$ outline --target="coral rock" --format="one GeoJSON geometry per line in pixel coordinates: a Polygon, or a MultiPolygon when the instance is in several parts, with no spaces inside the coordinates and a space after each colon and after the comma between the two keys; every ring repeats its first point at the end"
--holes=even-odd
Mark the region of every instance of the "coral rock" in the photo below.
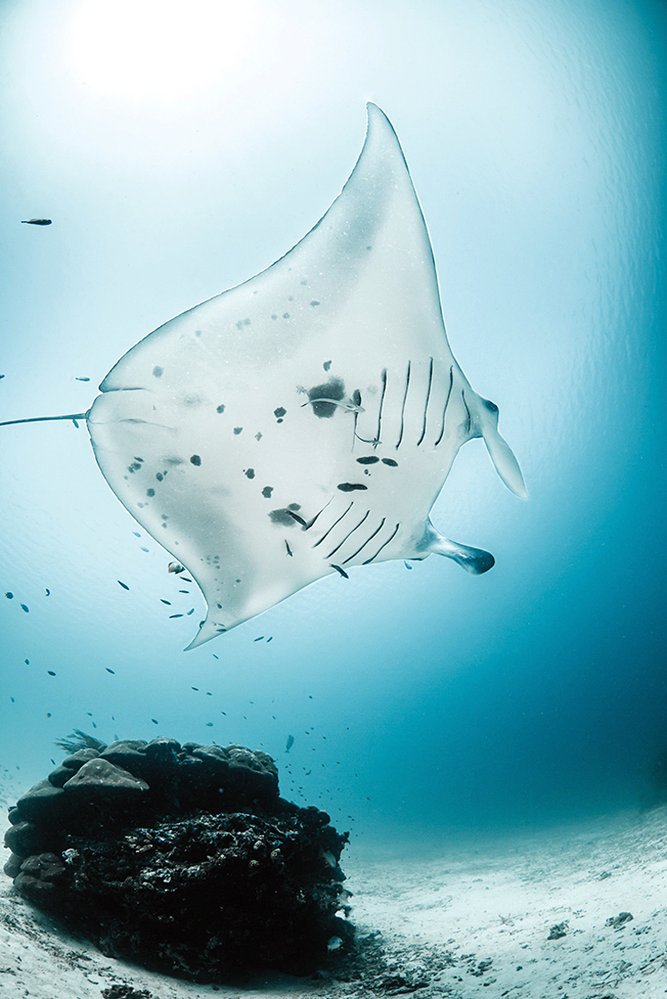
{"type": "MultiPolygon", "coordinates": [[[[86,762],[64,785],[63,792],[67,794],[83,794],[88,801],[92,797],[107,796],[112,795],[116,797],[133,797],[148,790],[149,786],[146,782],[119,768],[106,760],[98,758],[86,762]]],[[[19,807],[23,810],[20,800],[19,807]]]]}
{"type": "Polygon", "coordinates": [[[57,799],[61,797],[63,793],[62,789],[54,786],[47,780],[43,780],[29,789],[18,801],[17,806],[22,817],[27,820],[35,819],[53,812],[53,806],[57,803],[57,799]]]}
{"type": "Polygon", "coordinates": [[[338,860],[348,837],[332,828],[328,814],[314,807],[301,808],[279,797],[277,767],[269,755],[240,746],[203,746],[161,738],[114,743],[99,752],[86,749],[67,758],[53,773],[57,782],[69,773],[61,788],[46,780],[30,789],[12,812],[4,843],[13,851],[5,869],[20,893],[72,930],[93,939],[104,953],[202,982],[227,980],[241,972],[269,968],[295,973],[310,973],[348,951],[354,931],[345,918],[348,897],[338,860]]]}

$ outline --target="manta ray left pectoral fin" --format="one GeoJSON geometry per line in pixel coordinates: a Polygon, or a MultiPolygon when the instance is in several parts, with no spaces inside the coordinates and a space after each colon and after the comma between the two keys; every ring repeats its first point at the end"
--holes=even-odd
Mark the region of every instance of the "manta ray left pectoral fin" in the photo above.
{"type": "Polygon", "coordinates": [[[450,558],[463,568],[469,573],[475,575],[483,574],[492,568],[495,563],[494,556],[487,551],[453,541],[443,536],[429,522],[420,550],[427,554],[438,554],[450,558]]]}

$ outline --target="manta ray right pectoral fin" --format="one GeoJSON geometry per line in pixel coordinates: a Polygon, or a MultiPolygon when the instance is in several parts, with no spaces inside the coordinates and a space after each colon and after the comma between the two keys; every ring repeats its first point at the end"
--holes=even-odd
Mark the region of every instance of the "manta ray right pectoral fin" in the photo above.
{"type": "Polygon", "coordinates": [[[492,554],[484,550],[469,546],[451,540],[441,535],[429,522],[423,543],[420,547],[423,552],[438,554],[450,558],[471,574],[478,575],[486,572],[494,566],[495,560],[492,554]]]}

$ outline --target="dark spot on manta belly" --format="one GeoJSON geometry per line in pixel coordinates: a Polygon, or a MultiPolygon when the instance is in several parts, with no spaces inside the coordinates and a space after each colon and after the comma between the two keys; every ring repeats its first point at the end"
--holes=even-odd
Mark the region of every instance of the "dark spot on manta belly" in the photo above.
{"type": "Polygon", "coordinates": [[[356,459],[358,463],[364,465],[373,464],[378,463],[380,459],[376,456],[363,456],[365,457],[360,457],[356,459]]]}
{"type": "Polygon", "coordinates": [[[292,511],[298,511],[301,507],[300,503],[293,502],[289,504],[288,505],[288,509],[292,511]]]}
{"type": "Polygon", "coordinates": [[[332,361],[330,360],[326,360],[328,361],[323,362],[323,367],[324,371],[328,372],[331,367],[332,363],[332,361]]]}
{"type": "Polygon", "coordinates": [[[233,429],[233,433],[236,435],[238,435],[242,432],[243,428],[244,427],[234,427],[233,429]]]}
{"type": "Polygon", "coordinates": [[[312,404],[311,408],[314,414],[320,418],[331,418],[335,413],[337,408],[335,402],[344,400],[345,394],[345,387],[343,381],[338,378],[331,378],[328,382],[313,387],[307,390],[308,398],[312,404]],[[318,400],[334,400],[332,401],[316,401],[318,400]]]}
{"type": "Polygon", "coordinates": [[[270,511],[268,515],[274,525],[286,527],[295,527],[297,523],[292,512],[286,508],[281,508],[270,511]]]}
{"type": "Polygon", "coordinates": [[[386,465],[392,467],[398,467],[398,463],[396,460],[389,458],[381,458],[382,462],[386,465]]]}
{"type": "Polygon", "coordinates": [[[154,377],[159,378],[164,374],[164,368],[156,364],[153,368],[152,373],[154,377]]]}
{"type": "Polygon", "coordinates": [[[216,407],[216,412],[220,414],[224,413],[225,408],[225,404],[221,404],[216,407]]]}
{"type": "Polygon", "coordinates": [[[262,490],[262,496],[265,498],[271,498],[272,493],[273,491],[273,487],[271,486],[265,486],[262,490]]]}
{"type": "Polygon", "coordinates": [[[336,486],[340,491],[347,492],[355,491],[360,490],[367,490],[368,487],[366,485],[357,483],[341,483],[336,486]]]}
{"type": "Polygon", "coordinates": [[[201,456],[197,454],[193,454],[190,458],[190,462],[195,466],[201,466],[202,462],[201,456]]]}
{"type": "Polygon", "coordinates": [[[248,479],[254,479],[255,475],[255,471],[254,468],[249,468],[245,470],[245,474],[248,479]]]}
{"type": "Polygon", "coordinates": [[[283,422],[283,419],[287,412],[285,408],[281,406],[274,410],[274,414],[276,418],[279,423],[283,422]]]}

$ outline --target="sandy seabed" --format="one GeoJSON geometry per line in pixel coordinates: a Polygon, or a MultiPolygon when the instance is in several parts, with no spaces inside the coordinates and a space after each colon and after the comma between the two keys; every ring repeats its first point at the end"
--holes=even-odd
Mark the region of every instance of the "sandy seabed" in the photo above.
{"type": "MultiPolygon", "coordinates": [[[[216,995],[220,999],[314,999],[335,999],[414,995],[422,999],[478,999],[626,999],[667,997],[667,805],[642,814],[628,813],[538,834],[518,833],[506,839],[448,848],[419,857],[353,851],[342,861],[353,896],[352,917],[363,945],[362,954],[339,973],[304,979],[276,976],[231,986],[197,985],[159,975],[107,957],[88,944],[65,934],[18,896],[8,878],[0,875],[0,997],[7,999],[97,999],[114,986],[129,985],[144,999],[191,999],[216,995]]],[[[5,808],[17,795],[0,786],[0,802],[5,808]]]]}

